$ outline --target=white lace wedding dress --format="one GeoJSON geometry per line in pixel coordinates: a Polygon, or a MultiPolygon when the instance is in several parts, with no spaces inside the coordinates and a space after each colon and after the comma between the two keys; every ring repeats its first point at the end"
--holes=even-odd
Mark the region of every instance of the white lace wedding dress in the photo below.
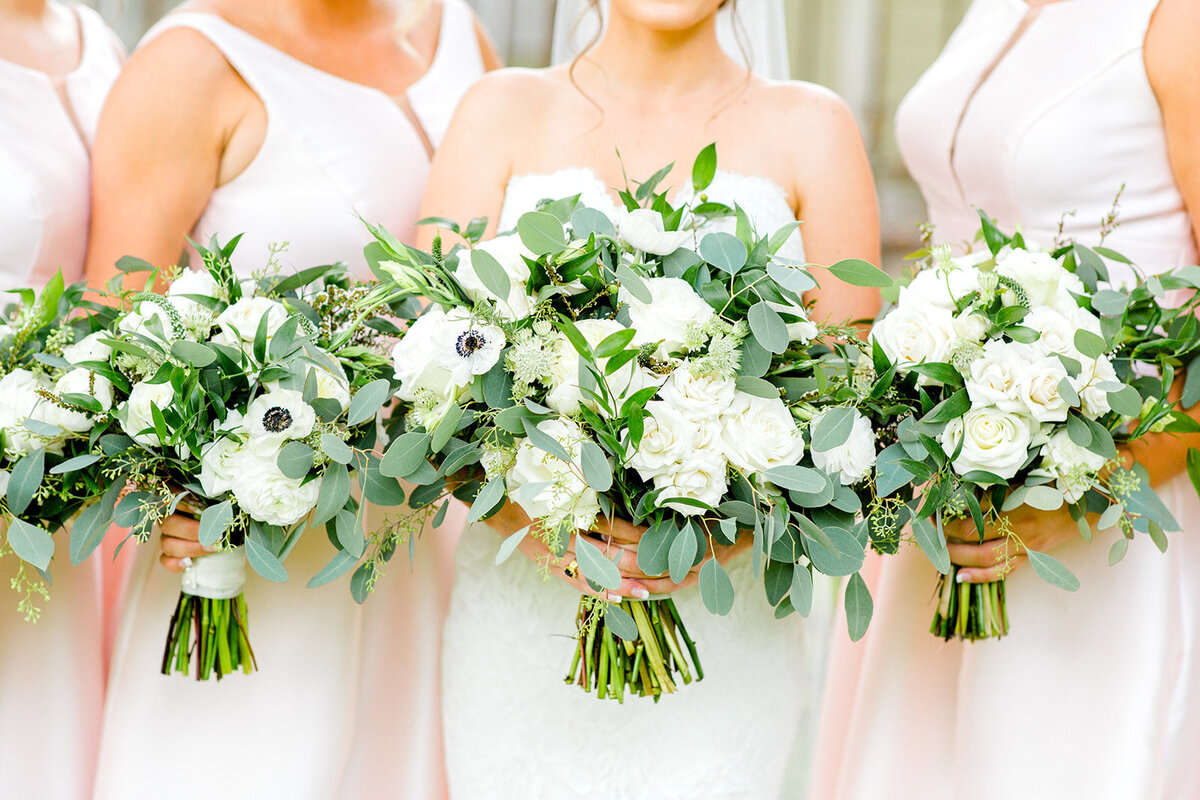
{"type": "MultiPolygon", "coordinates": [[[[564,681],[571,657],[578,592],[557,579],[544,580],[535,565],[517,554],[498,567],[493,563],[503,537],[479,523],[466,529],[457,553],[454,588],[443,643],[443,716],[449,786],[454,800],[521,798],[610,800],[728,798],[763,800],[778,797],[794,739],[804,726],[826,637],[826,621],[822,616],[776,620],[746,555],[728,565],[738,596],[732,613],[724,618],[709,614],[695,588],[678,592],[675,600],[697,644],[705,678],[656,703],[645,697],[603,702],[564,681]]],[[[508,230],[541,199],[581,194],[582,203],[607,213],[617,211],[615,200],[593,170],[572,168],[549,174],[514,177],[509,184],[498,228],[508,230]]],[[[794,220],[784,190],[769,179],[720,172],[706,194],[710,200],[741,204],[760,230],[774,230],[794,220]]],[[[803,246],[798,231],[785,246],[785,254],[803,264],[803,246]]],[[[732,229],[732,220],[721,220],[704,230],[732,229]]]]}

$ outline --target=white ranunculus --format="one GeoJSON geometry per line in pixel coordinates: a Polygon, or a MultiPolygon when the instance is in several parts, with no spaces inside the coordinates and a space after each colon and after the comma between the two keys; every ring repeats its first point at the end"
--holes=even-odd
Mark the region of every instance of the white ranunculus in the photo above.
{"type": "MultiPolygon", "coordinates": [[[[829,475],[837,475],[843,485],[849,486],[861,480],[870,474],[876,463],[877,455],[875,435],[870,421],[865,417],[856,411],[852,428],[848,440],[841,445],[822,452],[812,448],[811,453],[814,464],[829,475]]],[[[815,416],[810,424],[810,429],[814,429],[828,412],[826,411],[815,416]]]]}
{"type": "Polygon", "coordinates": [[[1068,503],[1077,503],[1089,487],[1088,481],[1080,479],[1085,475],[1095,475],[1108,464],[1106,458],[1078,445],[1071,440],[1067,431],[1063,429],[1051,435],[1047,443],[1042,450],[1043,458],[1041,468],[1044,473],[1057,478],[1057,487],[1062,491],[1068,503]]]}
{"type": "Polygon", "coordinates": [[[273,448],[241,447],[233,457],[230,471],[236,476],[231,489],[239,507],[253,519],[270,525],[287,526],[297,523],[313,510],[317,502],[321,484],[320,478],[304,483],[300,480],[289,478],[280,471],[277,464],[278,450],[273,448]]]}
{"type": "Polygon", "coordinates": [[[994,405],[1002,411],[1019,414],[1026,409],[1019,394],[1019,388],[1028,370],[1028,353],[1016,344],[997,340],[993,340],[984,345],[982,355],[972,361],[965,379],[965,385],[973,406],[978,407],[994,405]]]}
{"type": "Polygon", "coordinates": [[[533,496],[519,500],[519,504],[530,518],[564,521],[579,529],[590,529],[600,511],[597,494],[582,478],[581,454],[582,444],[585,435],[579,425],[567,419],[557,418],[538,423],[538,429],[563,445],[572,460],[571,465],[536,447],[527,439],[521,440],[518,446],[515,461],[507,476],[507,487],[510,493],[530,484],[548,484],[533,496]]]}
{"type": "Polygon", "coordinates": [[[1081,373],[1077,380],[1083,413],[1089,419],[1098,419],[1112,410],[1108,400],[1108,389],[1102,388],[1102,384],[1112,384],[1119,383],[1118,377],[1110,360],[1102,355],[1099,359],[1082,358],[1081,363],[1081,373]]]}
{"type": "Polygon", "coordinates": [[[681,351],[690,325],[704,325],[716,312],[698,295],[686,281],[678,278],[651,278],[644,281],[652,297],[651,303],[644,303],[635,297],[624,286],[618,291],[618,302],[628,306],[631,325],[637,331],[633,343],[639,345],[661,342],[659,350],[660,358],[681,351]]]}
{"type": "Polygon", "coordinates": [[[719,504],[727,489],[728,462],[717,451],[696,451],[684,464],[673,470],[659,474],[653,480],[655,488],[664,490],[659,499],[660,504],[687,516],[703,514],[705,510],[689,504],[669,502],[673,499],[687,499],[696,500],[713,507],[719,504]]]}
{"type": "Polygon", "coordinates": [[[688,243],[692,237],[691,232],[686,230],[678,231],[665,231],[662,215],[658,212],[650,209],[636,209],[626,213],[617,223],[618,237],[636,250],[661,256],[670,255],[688,243]]]}
{"type": "Polygon", "coordinates": [[[786,304],[771,302],[767,305],[783,316],[786,326],[790,342],[810,343],[818,334],[820,329],[809,319],[807,312],[803,306],[790,303],[786,304]]]}
{"type": "Polygon", "coordinates": [[[93,362],[107,362],[111,357],[112,353],[111,348],[100,340],[112,337],[106,332],[98,332],[90,334],[79,341],[63,348],[63,357],[70,363],[93,362]]]}
{"type": "Polygon", "coordinates": [[[437,344],[442,366],[450,373],[450,382],[456,386],[469,386],[475,376],[486,374],[498,361],[506,343],[505,333],[499,328],[472,317],[468,310],[457,308],[449,313],[437,344]]]}
{"type": "Polygon", "coordinates": [[[447,314],[440,307],[432,306],[413,322],[392,351],[395,378],[402,383],[396,396],[407,402],[414,402],[420,393],[429,392],[439,398],[457,396],[461,387],[452,386],[450,370],[444,366],[438,355],[447,336],[444,332],[448,326],[447,314]]]}
{"type": "Polygon", "coordinates": [[[513,320],[525,318],[529,315],[532,303],[527,287],[531,274],[526,258],[535,258],[534,254],[525,247],[517,234],[508,234],[479,244],[472,250],[465,249],[459,252],[458,266],[454,274],[473,301],[495,301],[498,314],[506,319],[513,320]],[[472,254],[477,251],[482,251],[493,257],[503,269],[510,281],[510,289],[507,298],[499,298],[487,288],[477,273],[472,254]]]}
{"type": "Polygon", "coordinates": [[[1027,460],[1035,429],[1031,420],[1024,415],[1007,413],[991,406],[971,409],[965,416],[949,422],[941,437],[941,444],[946,454],[952,457],[962,440],[962,451],[953,463],[954,469],[961,475],[974,471],[984,471],[1006,479],[1012,479],[1027,460]]]}
{"type": "Polygon", "coordinates": [[[662,401],[652,401],[645,406],[648,413],[644,419],[644,430],[642,439],[628,461],[629,466],[637,471],[643,480],[649,481],[660,475],[677,470],[678,465],[688,460],[691,454],[696,448],[697,427],[685,412],[670,403],[662,401]]]}
{"type": "MultiPolygon", "coordinates": [[[[75,368],[60,377],[56,383],[53,390],[56,395],[74,394],[89,395],[97,400],[104,411],[111,409],[114,400],[112,383],[108,378],[94,374],[85,368],[75,368]]],[[[73,433],[82,433],[91,429],[93,421],[89,414],[79,411],[63,408],[53,403],[46,402],[39,408],[39,415],[42,420],[50,424],[58,426],[73,433]]]]}
{"type": "Polygon", "coordinates": [[[798,464],[805,451],[803,436],[787,406],[779,399],[767,399],[737,391],[732,405],[722,417],[722,452],[733,465],[748,474],[758,473],[774,467],[798,464]]]}
{"type": "Polygon", "coordinates": [[[40,407],[46,402],[38,395],[38,389],[46,388],[33,373],[24,369],[16,369],[0,378],[0,431],[4,439],[4,455],[11,460],[16,460],[41,446],[43,438],[34,434],[25,425],[26,420],[31,417],[38,420],[40,407]]]}
{"type": "MultiPolygon", "coordinates": [[[[944,362],[948,360],[952,344],[958,339],[951,313],[946,309],[922,303],[908,303],[895,308],[875,324],[870,335],[872,340],[878,342],[886,355],[903,372],[918,364],[944,362]]],[[[920,382],[927,383],[923,375],[920,382]]]]}
{"type": "Polygon", "coordinates": [[[302,393],[294,390],[281,389],[264,393],[253,400],[247,407],[243,423],[252,440],[280,444],[285,440],[304,439],[310,435],[316,422],[316,414],[312,407],[304,402],[302,393]]]}
{"type": "MultiPolygon", "coordinates": [[[[1066,270],[1048,253],[1017,249],[1013,249],[998,255],[996,269],[997,273],[1015,280],[1025,290],[1031,309],[1043,306],[1050,306],[1065,310],[1078,305],[1070,293],[1081,294],[1086,290],[1079,278],[1066,270]]],[[[1015,295],[1010,291],[1004,291],[1002,295],[1005,303],[1010,305],[1015,303],[1015,295]]]]}
{"type": "Polygon", "coordinates": [[[674,370],[658,392],[658,397],[694,421],[719,418],[732,404],[735,396],[735,380],[709,375],[694,376],[685,365],[674,370]]]}
{"type": "Polygon", "coordinates": [[[1060,423],[1066,421],[1071,405],[1059,393],[1059,383],[1069,375],[1058,357],[1043,355],[1041,349],[1035,345],[1018,344],[1011,347],[1018,353],[1022,354],[1024,365],[1017,389],[1018,396],[1028,414],[1038,423],[1060,423]]]}
{"type": "Polygon", "coordinates": [[[138,443],[146,447],[157,447],[163,444],[154,430],[151,407],[156,407],[161,411],[169,407],[174,399],[174,390],[169,382],[154,384],[143,381],[134,385],[127,400],[122,405],[118,416],[126,433],[138,443]]]}
{"type": "Polygon", "coordinates": [[[945,269],[940,266],[920,270],[909,285],[901,289],[899,300],[901,306],[917,302],[952,311],[956,308],[956,302],[979,290],[979,271],[972,267],[956,267],[952,269],[945,269]]]}
{"type": "Polygon", "coordinates": [[[226,342],[236,347],[240,344],[244,347],[253,344],[263,317],[267,319],[266,331],[269,339],[286,322],[289,315],[286,308],[278,301],[262,297],[249,297],[238,301],[224,310],[216,319],[217,324],[225,335],[226,342]]]}
{"type": "MultiPolygon", "coordinates": [[[[580,355],[563,333],[556,333],[551,345],[552,364],[550,375],[550,387],[546,399],[547,406],[561,414],[572,415],[578,413],[581,404],[606,416],[597,403],[590,395],[585,395],[580,386],[580,355]]],[[[649,385],[651,377],[633,359],[613,374],[605,376],[606,385],[612,394],[618,411],[624,399],[649,385]]],[[[585,319],[577,322],[575,326],[593,349],[606,338],[625,329],[621,324],[613,320],[597,319],[585,319]]],[[[609,359],[603,358],[597,360],[602,373],[606,369],[609,359]]]]}

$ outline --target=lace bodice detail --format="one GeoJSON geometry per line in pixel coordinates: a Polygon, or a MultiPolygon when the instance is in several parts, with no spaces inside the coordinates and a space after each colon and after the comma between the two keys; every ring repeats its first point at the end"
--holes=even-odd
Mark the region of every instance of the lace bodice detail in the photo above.
{"type": "MultiPolygon", "coordinates": [[[[546,199],[554,200],[579,194],[582,204],[602,212],[615,220],[625,213],[617,199],[594,170],[587,167],[567,167],[550,173],[531,173],[512,177],[508,184],[498,226],[500,232],[513,229],[521,215],[534,209],[539,201],[546,199]]],[[[731,206],[739,205],[745,210],[760,235],[767,235],[796,220],[786,190],[771,178],[719,170],[712,183],[702,195],[709,200],[731,206]]],[[[796,263],[805,263],[805,254],[802,235],[799,229],[792,234],[779,251],[780,257],[796,263]]],[[[698,233],[733,232],[736,226],[734,217],[709,220],[698,229],[698,233]]],[[[688,184],[675,192],[671,199],[675,205],[694,201],[692,186],[688,184]]]]}

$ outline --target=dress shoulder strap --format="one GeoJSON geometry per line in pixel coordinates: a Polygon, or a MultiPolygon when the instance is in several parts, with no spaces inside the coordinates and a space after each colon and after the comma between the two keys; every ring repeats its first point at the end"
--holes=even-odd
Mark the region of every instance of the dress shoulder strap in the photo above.
{"type": "Polygon", "coordinates": [[[435,147],[440,143],[446,132],[457,105],[471,85],[484,74],[485,69],[477,32],[474,13],[464,0],[442,0],[443,6],[437,49],[427,72],[409,88],[407,93],[410,103],[435,147]]]}

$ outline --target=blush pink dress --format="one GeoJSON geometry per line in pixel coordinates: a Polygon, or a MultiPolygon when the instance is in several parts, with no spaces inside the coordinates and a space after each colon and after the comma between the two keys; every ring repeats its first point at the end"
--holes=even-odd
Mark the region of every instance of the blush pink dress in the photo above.
{"type": "MultiPolygon", "coordinates": [[[[42,611],[38,623],[27,623],[17,609],[19,596],[8,588],[20,562],[11,554],[0,559],[0,797],[81,800],[90,797],[104,697],[106,662],[104,657],[100,556],[72,568],[66,554],[66,532],[56,535],[56,554],[50,566],[50,600],[36,602],[42,611]]],[[[76,6],[81,37],[81,59],[74,70],[60,79],[0,58],[0,289],[41,286],[60,268],[69,284],[82,278],[88,230],[90,150],[99,110],[121,66],[123,52],[116,38],[92,10],[76,6]]],[[[0,307],[16,299],[11,295],[0,295],[0,307]]]]}
{"type": "MultiPolygon", "coordinates": [[[[1081,589],[1071,594],[1046,585],[1026,566],[1007,581],[1012,634],[1001,640],[969,644],[939,641],[928,632],[934,609],[935,572],[915,547],[873,563],[876,616],[865,639],[854,646],[840,636],[834,650],[817,754],[813,797],[825,800],[874,800],[881,797],[992,800],[1170,800],[1200,797],[1200,652],[1200,543],[1195,539],[1200,503],[1184,475],[1161,489],[1185,531],[1173,535],[1164,555],[1145,536],[1133,542],[1123,563],[1108,567],[1112,532],[1069,542],[1053,552],[1081,579],[1081,589]]],[[[1051,244],[1065,211],[1065,233],[1094,246],[1103,220],[1122,186],[1120,226],[1106,243],[1151,272],[1196,262],[1190,222],[1170,168],[1162,115],[1144,66],[1143,43],[1158,0],[1065,0],[1034,11],[1021,0],[976,0],[941,56],[908,96],[898,115],[901,150],[928,203],[938,240],[958,244],[970,240],[978,224],[972,205],[987,210],[1009,229],[1020,222],[1030,239],[1051,244]]]]}
{"type": "MultiPolygon", "coordinates": [[[[97,780],[96,800],[184,800],[221,797],[317,800],[395,797],[433,798],[445,795],[438,697],[440,632],[448,598],[453,542],[448,535],[464,526],[454,511],[441,529],[424,531],[411,569],[404,552],[398,553],[364,607],[351,600],[347,577],[315,590],[304,586],[336,553],[320,530],[307,534],[285,562],[292,579],[281,586],[252,575],[246,588],[251,639],[260,670],[205,683],[158,673],[167,624],[179,592],[180,578],[157,566],[157,541],[139,547],[126,594],[113,663],[97,780]]],[[[181,26],[200,32],[218,49],[264,103],[269,121],[261,151],[243,173],[215,191],[192,236],[199,242],[246,233],[235,255],[235,267],[245,275],[265,265],[269,244],[290,243],[280,258],[286,268],[302,268],[341,260],[366,277],[362,248],[371,238],[359,216],[410,240],[430,166],[418,123],[433,143],[439,142],[457,102],[484,69],[473,16],[463,0],[444,0],[437,55],[429,70],[407,93],[415,121],[384,93],[316,70],[211,14],[181,13],[168,16],[147,38],[181,26]]],[[[367,524],[377,524],[400,509],[372,509],[367,524]]]]}

